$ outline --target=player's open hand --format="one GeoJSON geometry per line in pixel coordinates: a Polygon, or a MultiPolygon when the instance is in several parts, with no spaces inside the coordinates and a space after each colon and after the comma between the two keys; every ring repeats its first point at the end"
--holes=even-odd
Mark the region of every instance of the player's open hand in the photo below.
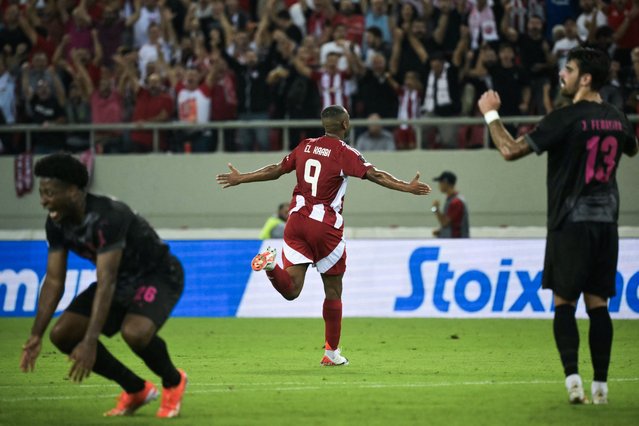
{"type": "Polygon", "coordinates": [[[409,184],[410,190],[411,193],[417,195],[428,195],[431,191],[431,187],[427,184],[419,181],[420,175],[418,171],[415,176],[409,184]]]}
{"type": "Polygon", "coordinates": [[[492,110],[498,111],[500,107],[501,103],[500,97],[497,92],[492,90],[487,90],[489,91],[484,92],[480,98],[478,102],[478,106],[482,114],[486,114],[488,112],[492,110]]]}
{"type": "Polygon", "coordinates": [[[221,185],[225,188],[237,185],[240,183],[239,180],[240,172],[233,167],[231,163],[227,163],[231,173],[222,174],[218,174],[216,177],[217,183],[221,185]]]}
{"type": "Polygon", "coordinates": [[[90,375],[96,360],[97,342],[90,342],[82,340],[74,349],[68,358],[73,364],[69,372],[69,377],[76,382],[82,382],[82,380],[90,375]]]}
{"type": "Polygon", "coordinates": [[[24,372],[30,372],[34,370],[36,360],[40,352],[42,343],[41,341],[41,337],[36,335],[31,335],[27,341],[23,346],[23,349],[20,362],[20,369],[24,372]]]}

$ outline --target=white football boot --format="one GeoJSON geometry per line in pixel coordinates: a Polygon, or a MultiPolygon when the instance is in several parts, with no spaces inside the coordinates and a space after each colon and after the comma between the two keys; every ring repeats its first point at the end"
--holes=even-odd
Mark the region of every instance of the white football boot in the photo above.
{"type": "Polygon", "coordinates": [[[596,405],[603,405],[608,403],[608,391],[607,382],[593,381],[591,388],[592,399],[592,403],[596,405]]]}
{"type": "Polygon", "coordinates": [[[322,359],[320,364],[323,366],[344,366],[349,364],[348,359],[341,355],[339,348],[334,350],[332,350],[328,344],[326,344],[324,357],[322,359]]]}
{"type": "Polygon", "coordinates": [[[251,263],[252,269],[255,271],[259,271],[263,270],[268,271],[272,271],[275,267],[276,264],[277,250],[268,246],[267,249],[263,253],[257,254],[254,258],[251,263]]]}
{"type": "Polygon", "coordinates": [[[565,385],[568,392],[569,398],[569,402],[572,404],[583,404],[588,402],[585,396],[581,377],[577,374],[573,374],[566,377],[565,381],[565,385]]]}

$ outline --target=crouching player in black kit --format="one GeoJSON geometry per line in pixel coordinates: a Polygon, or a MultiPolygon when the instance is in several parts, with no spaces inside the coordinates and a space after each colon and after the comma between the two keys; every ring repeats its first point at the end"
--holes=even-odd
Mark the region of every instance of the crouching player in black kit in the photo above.
{"type": "Polygon", "coordinates": [[[495,144],[506,160],[515,160],[533,152],[540,154],[548,151],[547,174],[548,229],[542,286],[553,290],[555,308],[554,335],[566,377],[566,385],[571,403],[586,403],[581,377],[578,373],[578,357],[579,337],[575,315],[576,304],[582,292],[590,320],[589,343],[594,375],[591,390],[593,404],[604,404],[608,402],[607,378],[613,335],[613,329],[607,306],[607,299],[615,295],[615,283],[618,254],[618,230],[619,194],[616,181],[616,173],[622,152],[634,157],[638,150],[638,143],[631,126],[624,114],[611,105],[603,102],[598,92],[608,77],[610,62],[605,52],[587,48],[575,48],[569,54],[566,65],[559,73],[562,94],[572,98],[572,104],[548,114],[532,132],[515,140],[504,127],[497,112],[500,102],[498,94],[492,91],[485,92],[479,100],[479,107],[484,115],[495,144]]]}
{"type": "Polygon", "coordinates": [[[58,349],[69,355],[72,365],[69,375],[74,381],[82,381],[92,371],[118,383],[123,389],[115,408],[105,413],[106,416],[130,415],[143,405],[157,398],[159,392],[154,385],[136,375],[113,356],[98,339],[101,332],[109,337],[120,331],[123,338],[131,348],[162,381],[162,400],[156,417],[174,417],[178,415],[187,380],[186,373],[175,368],[169,356],[166,344],[157,334],[181,296],[184,282],[183,270],[179,261],[169,250],[146,220],[136,214],[125,204],[107,197],[94,195],[85,191],[89,175],[83,164],[69,154],[61,153],[44,157],[35,164],[35,175],[40,178],[39,189],[42,206],[49,211],[46,223],[46,235],[48,243],[47,271],[39,298],[37,313],[29,338],[23,348],[20,366],[23,371],[32,371],[41,348],[41,339],[63,294],[67,267],[68,250],[92,261],[96,265],[97,281],[75,298],[57,321],[50,334],[51,340],[58,349]]]}

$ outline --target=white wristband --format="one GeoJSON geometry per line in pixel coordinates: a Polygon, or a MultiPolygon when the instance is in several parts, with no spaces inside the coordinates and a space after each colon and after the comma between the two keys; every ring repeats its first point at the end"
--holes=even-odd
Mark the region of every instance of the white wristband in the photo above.
{"type": "Polygon", "coordinates": [[[484,118],[487,125],[490,125],[493,121],[501,119],[497,111],[495,110],[491,110],[484,114],[484,118]]]}

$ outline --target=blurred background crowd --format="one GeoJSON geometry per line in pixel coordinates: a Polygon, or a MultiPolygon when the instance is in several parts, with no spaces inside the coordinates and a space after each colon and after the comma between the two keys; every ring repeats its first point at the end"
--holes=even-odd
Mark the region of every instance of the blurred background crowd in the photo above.
{"type": "MultiPolygon", "coordinates": [[[[585,44],[608,51],[613,60],[609,81],[602,91],[604,99],[631,114],[639,112],[639,0],[479,0],[4,0],[0,0],[0,125],[30,123],[51,126],[63,123],[87,124],[172,122],[199,123],[234,120],[316,119],[324,105],[343,104],[354,118],[367,118],[370,125],[351,134],[351,144],[363,150],[415,149],[417,131],[423,132],[425,149],[483,147],[483,126],[439,125],[416,129],[411,126],[385,127],[375,123],[380,118],[458,117],[478,115],[476,99],[487,88],[498,90],[502,100],[501,116],[542,115],[567,103],[558,93],[558,73],[570,48],[585,44]]],[[[275,129],[225,129],[220,148],[216,129],[161,131],[160,148],[165,151],[265,151],[282,149],[280,132],[275,129]]],[[[98,153],[147,152],[152,149],[152,132],[114,128],[94,134],[98,153]]],[[[45,132],[32,135],[33,152],[44,153],[65,149],[78,152],[89,147],[88,132],[45,132]]],[[[0,153],[11,154],[25,151],[24,135],[0,133],[0,153]]],[[[290,138],[293,148],[300,138],[318,136],[319,128],[291,129],[290,138]]]]}

